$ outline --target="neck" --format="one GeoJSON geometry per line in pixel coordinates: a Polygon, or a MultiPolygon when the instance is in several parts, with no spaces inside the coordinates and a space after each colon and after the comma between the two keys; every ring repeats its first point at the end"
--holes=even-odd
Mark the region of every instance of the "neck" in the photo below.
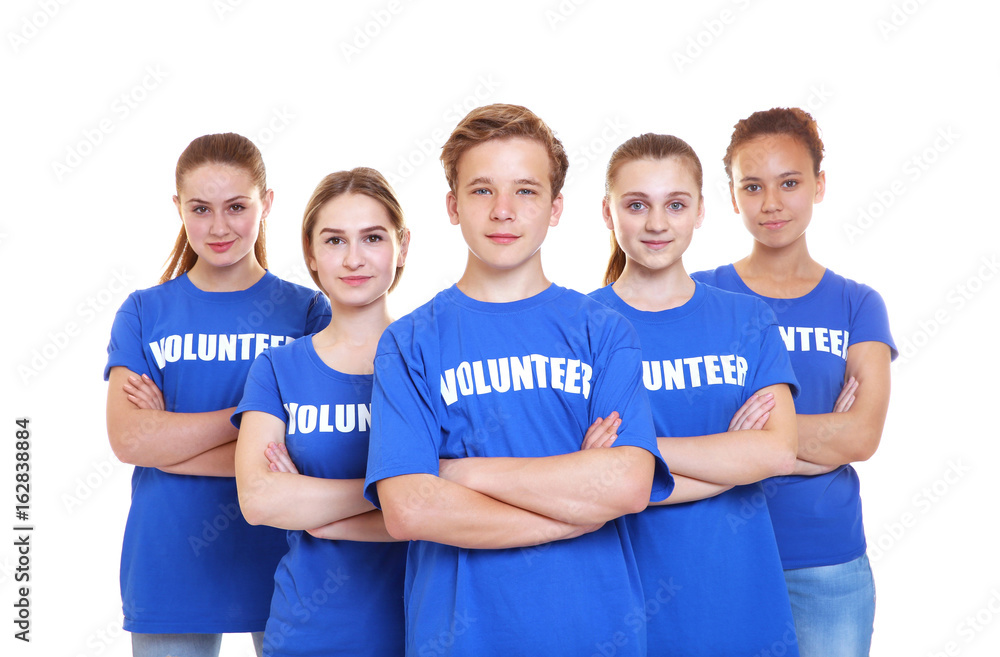
{"type": "Polygon", "coordinates": [[[466,269],[456,286],[464,293],[475,300],[494,303],[503,303],[521,300],[537,295],[547,289],[551,283],[545,276],[541,264],[540,251],[529,260],[513,269],[499,269],[486,266],[480,259],[470,252],[466,269]]]}
{"type": "Polygon", "coordinates": [[[804,235],[799,239],[786,246],[778,248],[769,247],[755,240],[751,253],[748,256],[737,263],[739,272],[754,278],[764,277],[776,280],[814,277],[816,269],[821,266],[810,256],[804,235]]]}
{"type": "Polygon", "coordinates": [[[260,280],[265,275],[266,271],[252,255],[228,267],[215,267],[207,264],[200,258],[187,273],[190,281],[201,290],[212,292],[225,292],[246,290],[260,280]]]}
{"type": "Polygon", "coordinates": [[[357,346],[377,343],[382,333],[392,321],[387,309],[386,295],[382,295],[380,298],[365,306],[346,306],[331,300],[331,323],[317,334],[318,341],[325,345],[344,344],[357,346]]]}
{"type": "Polygon", "coordinates": [[[655,312],[680,307],[693,297],[696,283],[688,276],[681,260],[661,270],[651,270],[637,265],[629,259],[626,264],[620,277],[613,285],[614,292],[624,301],[638,310],[655,312]]]}

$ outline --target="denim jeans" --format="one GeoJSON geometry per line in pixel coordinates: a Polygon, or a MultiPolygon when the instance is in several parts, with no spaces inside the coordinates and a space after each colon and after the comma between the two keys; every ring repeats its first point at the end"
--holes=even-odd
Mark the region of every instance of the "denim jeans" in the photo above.
{"type": "Polygon", "coordinates": [[[867,556],[863,555],[857,559],[843,564],[788,570],[784,570],[801,657],[869,657],[875,610],[875,590],[873,577],[867,556]]]}
{"type": "MultiPolygon", "coordinates": [[[[222,634],[148,634],[132,633],[133,657],[218,657],[221,646],[222,634]]],[[[255,651],[258,657],[262,656],[263,632],[255,632],[251,634],[255,651]]]]}

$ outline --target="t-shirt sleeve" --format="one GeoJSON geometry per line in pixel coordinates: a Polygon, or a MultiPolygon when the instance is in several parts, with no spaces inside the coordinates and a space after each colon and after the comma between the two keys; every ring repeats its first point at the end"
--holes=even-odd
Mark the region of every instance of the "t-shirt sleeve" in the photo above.
{"type": "Polygon", "coordinates": [[[239,429],[243,412],[250,411],[258,411],[270,414],[287,423],[288,415],[283,406],[273,360],[272,349],[267,349],[251,363],[242,398],[231,417],[231,422],[239,429]]]}
{"type": "Polygon", "coordinates": [[[752,373],[752,378],[744,388],[744,402],[761,389],[773,385],[783,383],[788,384],[793,398],[799,395],[799,385],[791,364],[787,349],[780,335],[776,317],[772,309],[761,301],[755,300],[754,316],[760,329],[759,351],[756,366],[752,373]]]}
{"type": "Polygon", "coordinates": [[[108,380],[112,367],[122,366],[138,374],[152,375],[143,348],[141,326],[137,296],[133,293],[125,301],[117,312],[112,325],[110,341],[108,347],[108,359],[104,372],[104,379],[108,380]]]}
{"type": "Polygon", "coordinates": [[[331,308],[328,300],[326,296],[320,292],[316,292],[310,302],[308,310],[304,335],[311,335],[320,331],[328,325],[331,319],[331,308]]]}
{"type": "Polygon", "coordinates": [[[886,305],[878,292],[862,284],[860,296],[856,308],[852,308],[852,314],[850,332],[850,345],[868,341],[876,341],[886,343],[890,348],[892,361],[898,356],[898,351],[891,335],[886,305]]]}
{"type": "Polygon", "coordinates": [[[614,446],[636,446],[645,449],[654,455],[656,463],[650,501],[655,502],[665,500],[673,490],[674,484],[672,476],[658,449],[649,400],[641,376],[641,350],[633,329],[628,325],[628,331],[620,331],[614,343],[618,346],[602,357],[603,367],[595,371],[588,424],[600,417],[604,417],[617,410],[622,420],[614,446]]]}
{"type": "Polygon", "coordinates": [[[376,487],[378,481],[399,475],[421,473],[438,475],[442,423],[435,411],[433,387],[425,378],[423,365],[412,353],[405,357],[396,341],[396,337],[391,328],[382,335],[375,359],[371,408],[371,424],[368,459],[364,493],[366,498],[381,509],[376,487]]]}

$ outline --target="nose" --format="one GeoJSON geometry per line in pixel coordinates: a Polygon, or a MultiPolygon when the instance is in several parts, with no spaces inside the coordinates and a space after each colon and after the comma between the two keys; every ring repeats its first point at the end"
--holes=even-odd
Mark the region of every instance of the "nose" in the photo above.
{"type": "Polygon", "coordinates": [[[209,229],[211,235],[219,237],[225,236],[229,231],[228,223],[223,213],[213,212],[211,222],[209,229]]]}
{"type": "Polygon", "coordinates": [[[494,202],[491,213],[491,219],[499,221],[506,221],[514,218],[514,211],[512,201],[504,193],[497,193],[494,198],[494,202]]]}
{"type": "Polygon", "coordinates": [[[354,241],[349,244],[345,254],[344,263],[345,267],[352,270],[356,270],[363,266],[365,262],[364,256],[360,242],[354,241]]]}
{"type": "Polygon", "coordinates": [[[763,188],[762,209],[766,212],[774,212],[782,209],[781,201],[778,189],[770,186],[763,188]]]}
{"type": "Polygon", "coordinates": [[[663,208],[659,207],[651,207],[646,216],[645,227],[647,231],[656,233],[664,231],[669,228],[669,218],[663,208]]]}

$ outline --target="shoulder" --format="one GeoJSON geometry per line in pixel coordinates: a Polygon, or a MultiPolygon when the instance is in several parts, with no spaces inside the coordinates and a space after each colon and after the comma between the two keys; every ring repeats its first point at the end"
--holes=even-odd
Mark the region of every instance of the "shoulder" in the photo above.
{"type": "Polygon", "coordinates": [[[718,286],[722,280],[726,277],[731,266],[727,264],[713,269],[706,270],[695,272],[690,274],[691,278],[698,282],[713,286],[718,286]]]}
{"type": "Polygon", "coordinates": [[[868,285],[840,275],[828,269],[823,281],[827,291],[842,298],[853,311],[861,311],[866,308],[885,308],[884,300],[876,290],[868,285]]]}
{"type": "Polygon", "coordinates": [[[274,295],[277,291],[283,297],[300,300],[306,302],[311,302],[324,295],[320,291],[279,277],[268,271],[263,282],[265,283],[264,290],[270,295],[274,295]]]}

